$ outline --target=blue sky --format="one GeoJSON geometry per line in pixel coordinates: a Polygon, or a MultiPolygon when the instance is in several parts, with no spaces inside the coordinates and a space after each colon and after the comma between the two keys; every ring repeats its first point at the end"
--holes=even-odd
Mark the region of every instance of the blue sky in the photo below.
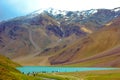
{"type": "Polygon", "coordinates": [[[43,8],[50,8],[50,7],[52,8],[66,10],[74,10],[72,11],[79,10],[86,10],[91,9],[106,8],[111,9],[116,7],[120,7],[120,0],[0,0],[0,21],[3,20],[9,19],[12,18],[19,16],[25,15],[36,10],[43,8]]]}

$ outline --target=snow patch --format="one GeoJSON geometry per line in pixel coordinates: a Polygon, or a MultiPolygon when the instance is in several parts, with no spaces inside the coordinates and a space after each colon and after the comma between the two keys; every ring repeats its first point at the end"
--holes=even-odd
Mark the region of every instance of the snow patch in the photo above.
{"type": "Polygon", "coordinates": [[[64,10],[59,10],[51,8],[49,8],[44,11],[47,11],[49,13],[51,13],[53,15],[58,15],[59,14],[66,15],[66,11],[64,10]]]}
{"type": "Polygon", "coordinates": [[[47,11],[46,12],[55,16],[55,15],[61,14],[64,16],[67,14],[67,11],[64,10],[57,10],[58,9],[48,8],[48,9],[44,9],[44,8],[43,9],[39,9],[39,10],[34,11],[34,12],[30,13],[29,15],[27,15],[28,18],[32,18],[47,11]],[[29,16],[29,17],[28,16],[29,16]]]}
{"type": "Polygon", "coordinates": [[[56,21],[58,22],[56,23],[60,25],[60,22],[56,21]]]}
{"type": "Polygon", "coordinates": [[[116,15],[115,18],[119,16],[117,15],[116,15]]]}
{"type": "Polygon", "coordinates": [[[120,7],[116,8],[112,9],[116,12],[120,11],[120,7]]]}

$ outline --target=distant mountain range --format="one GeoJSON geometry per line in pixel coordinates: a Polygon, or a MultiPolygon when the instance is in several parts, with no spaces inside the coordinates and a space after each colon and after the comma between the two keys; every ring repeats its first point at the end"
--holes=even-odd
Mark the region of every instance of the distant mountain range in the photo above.
{"type": "Polygon", "coordinates": [[[31,57],[31,60],[36,60],[36,63],[32,63],[34,64],[40,65],[39,64],[43,65],[58,64],[72,64],[82,61],[78,59],[86,56],[86,57],[90,55],[96,54],[104,51],[113,47],[119,43],[118,34],[119,33],[114,32],[114,31],[113,27],[115,26],[119,27],[115,29],[115,30],[118,29],[119,31],[119,28],[120,7],[112,9],[94,9],[82,11],[68,11],[56,10],[52,8],[45,10],[38,10],[31,13],[25,16],[17,17],[13,19],[5,21],[0,22],[0,53],[17,61],[21,63],[24,61],[25,64],[29,64],[31,62],[30,59],[31,57]],[[107,43],[106,42],[104,46],[110,46],[103,49],[101,48],[103,47],[97,47],[100,43],[102,46],[102,42],[98,41],[103,39],[100,38],[104,38],[104,35],[106,38],[102,40],[106,40],[107,41],[113,39],[117,40],[115,44],[114,42],[107,43]],[[78,49],[70,46],[74,45],[78,47],[78,49]],[[108,29],[106,29],[106,26],[113,26],[108,29]],[[84,49],[81,50],[82,46],[86,46],[85,47],[84,49]],[[109,30],[113,29],[113,33],[112,30],[109,34],[109,30]],[[108,30],[108,33],[103,31],[108,30]],[[103,50],[97,50],[98,48],[102,49],[103,50]],[[112,36],[112,33],[116,34],[112,36]],[[87,55],[83,55],[82,53],[86,54],[87,55]],[[60,59],[62,58],[60,57],[64,58],[66,59],[60,59]],[[113,45],[111,47],[110,43],[111,44],[113,45]],[[89,48],[88,51],[86,48],[89,48]],[[111,36],[111,38],[109,37],[107,36],[111,36]],[[78,56],[79,57],[75,57],[75,56],[78,56]],[[96,51],[94,52],[91,51],[96,51]],[[75,55],[74,57],[73,54],[75,55]],[[80,54],[78,55],[75,54],[80,54]],[[70,60],[68,61],[65,60],[70,60]]]}

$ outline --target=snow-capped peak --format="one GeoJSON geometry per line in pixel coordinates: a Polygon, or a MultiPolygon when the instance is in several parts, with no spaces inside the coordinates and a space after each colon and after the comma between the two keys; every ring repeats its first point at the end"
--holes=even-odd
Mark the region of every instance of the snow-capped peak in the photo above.
{"type": "Polygon", "coordinates": [[[64,10],[59,10],[51,8],[46,9],[45,11],[54,15],[61,14],[66,15],[66,11],[64,10]]]}
{"type": "Polygon", "coordinates": [[[61,14],[65,15],[66,13],[66,11],[64,10],[58,10],[53,8],[49,8],[47,9],[40,9],[33,12],[30,14],[40,14],[44,12],[46,12],[54,15],[61,14]]]}
{"type": "Polygon", "coordinates": [[[28,18],[32,18],[38,15],[39,14],[43,13],[45,10],[46,9],[40,9],[38,10],[37,10],[31,13],[26,16],[28,18]]]}
{"type": "Polygon", "coordinates": [[[46,12],[52,15],[56,15],[61,14],[65,16],[67,12],[68,11],[62,10],[58,10],[53,8],[50,8],[46,9],[40,9],[33,12],[29,14],[29,18],[31,18],[37,16],[39,14],[46,12]]]}
{"type": "MultiPolygon", "coordinates": [[[[38,16],[39,14],[41,14],[41,13],[46,13],[57,18],[64,18],[65,20],[69,18],[69,20],[75,18],[77,16],[77,17],[81,17],[82,16],[83,18],[82,19],[84,19],[93,15],[98,12],[98,9],[90,9],[90,10],[84,10],[84,11],[66,11],[66,10],[58,10],[58,9],[54,9],[54,8],[44,8],[44,9],[39,9],[39,10],[37,10],[31,13],[31,14],[29,14],[29,16],[27,16],[28,18],[32,18],[32,17],[38,16]],[[70,18],[69,17],[70,17],[70,18]]],[[[117,8],[111,9],[112,11],[117,12],[120,11],[120,7],[117,8]]]]}
{"type": "Polygon", "coordinates": [[[46,10],[47,9],[40,9],[38,10],[37,10],[31,13],[32,14],[40,14],[46,10]]]}
{"type": "Polygon", "coordinates": [[[79,13],[85,17],[90,16],[98,12],[98,10],[96,9],[92,9],[90,10],[82,11],[79,13]]]}

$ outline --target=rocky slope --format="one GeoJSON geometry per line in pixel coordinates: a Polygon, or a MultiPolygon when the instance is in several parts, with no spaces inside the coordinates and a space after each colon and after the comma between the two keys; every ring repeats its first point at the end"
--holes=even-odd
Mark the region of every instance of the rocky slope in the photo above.
{"type": "Polygon", "coordinates": [[[51,63],[51,64],[55,65],[59,65],[63,64],[66,65],[83,66],[100,66],[98,67],[102,66],[115,67],[120,67],[119,63],[120,57],[119,58],[120,52],[120,36],[119,38],[120,32],[120,17],[119,17],[105,25],[103,28],[79,40],[75,43],[70,46],[65,48],[57,53],[58,54],[50,58],[49,59],[51,63]]]}
{"type": "Polygon", "coordinates": [[[35,56],[39,54],[40,52],[44,52],[45,49],[46,51],[46,48],[50,48],[56,46],[58,46],[60,43],[61,45],[63,44],[67,46],[67,45],[76,41],[76,39],[83,37],[89,34],[93,33],[107,23],[116,18],[120,16],[120,8],[115,8],[115,9],[108,10],[110,9],[94,9],[83,11],[64,11],[52,9],[43,10],[39,10],[25,16],[18,17],[11,20],[0,22],[0,52],[9,57],[12,58],[33,54],[35,56]]]}

